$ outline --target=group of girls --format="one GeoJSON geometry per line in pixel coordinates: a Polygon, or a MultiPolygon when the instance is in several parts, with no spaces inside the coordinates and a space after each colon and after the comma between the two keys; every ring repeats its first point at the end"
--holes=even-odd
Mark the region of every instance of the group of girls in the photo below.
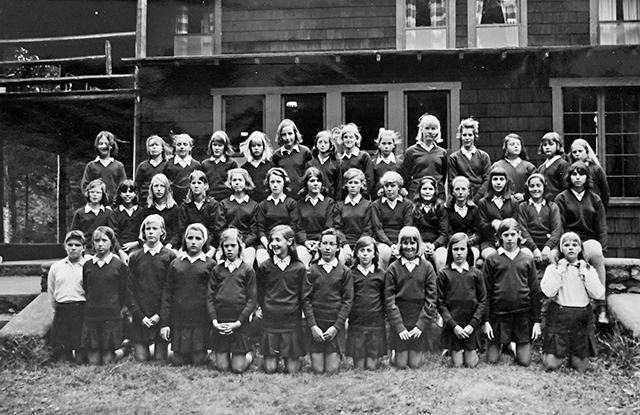
{"type": "MultiPolygon", "coordinates": [[[[336,370],[336,358],[344,349],[344,328],[349,312],[372,304],[357,304],[358,294],[345,288],[339,294],[318,288],[321,320],[313,309],[315,283],[333,287],[357,286],[356,270],[368,286],[369,274],[386,272],[384,306],[375,306],[374,316],[387,309],[395,363],[400,367],[419,366],[425,323],[441,314],[454,363],[462,361],[456,351],[464,350],[464,363],[474,365],[473,353],[466,353],[481,320],[487,337],[499,343],[487,349],[489,361],[495,361],[505,339],[515,340],[517,361],[527,365],[527,341],[512,327],[527,327],[488,292],[483,312],[465,306],[451,313],[437,298],[435,271],[452,278],[450,269],[472,273],[476,280],[475,266],[485,261],[485,281],[496,276],[490,270],[505,255],[527,282],[530,271],[519,269],[522,264],[557,267],[564,252],[559,240],[563,231],[574,232],[588,261],[582,268],[594,270],[603,285],[606,230],[605,208],[609,193],[601,169],[586,140],[574,140],[570,157],[577,159],[572,165],[565,159],[561,137],[554,132],[544,135],[539,149],[547,158],[538,170],[528,162],[521,137],[510,133],[503,141],[504,158],[491,166],[488,154],[474,146],[480,132],[477,120],[465,119],[457,129],[462,148],[450,156],[437,144],[442,141],[438,118],[425,114],[419,121],[416,143],[408,148],[402,161],[393,153],[400,137],[394,131],[381,129],[377,139],[378,151],[373,158],[359,148],[362,137],[354,123],[317,134],[312,151],[303,145],[301,134],[292,120],[282,120],[275,136],[280,148],[273,153],[266,134],[254,131],[240,147],[247,161],[240,169],[232,159],[229,139],[223,131],[214,132],[208,147],[210,158],[200,163],[192,159],[193,138],[185,134],[174,136],[174,157],[167,156],[168,145],[157,135],[146,140],[149,159],[137,167],[136,183],[124,180],[116,191],[117,206],[108,207],[107,169],[96,179],[88,165],[85,173],[87,205],[75,213],[73,228],[84,231],[89,252],[99,257],[93,244],[95,232],[108,224],[114,229],[111,247],[125,263],[147,252],[153,256],[162,248],[178,256],[173,262],[184,266],[167,271],[162,300],[155,301],[155,314],[132,313],[135,321],[152,330],[135,334],[136,358],[149,355],[148,342],[172,342],[176,362],[203,362],[210,335],[190,315],[206,309],[209,316],[215,318],[216,283],[208,278],[217,262],[231,275],[235,270],[257,270],[258,276],[230,284],[234,293],[245,288],[246,307],[224,305],[243,315],[225,322],[204,317],[200,323],[214,326],[213,343],[221,352],[220,365],[241,371],[253,360],[245,342],[233,336],[252,315],[261,318],[264,334],[262,344],[266,371],[274,371],[281,356],[287,370],[296,371],[304,346],[298,319],[303,308],[314,345],[323,344],[322,353],[310,347],[314,369],[336,370]],[[151,248],[144,233],[150,217],[161,230],[160,247],[151,248]],[[422,282],[397,280],[396,269],[412,271],[417,265],[422,282]],[[500,227],[506,226],[516,234],[515,250],[506,242],[500,227]],[[465,262],[455,261],[454,244],[465,245],[465,262]],[[424,283],[426,296],[419,308],[414,285],[424,283]],[[138,210],[136,194],[146,194],[146,206],[138,210]],[[192,272],[189,287],[180,287],[184,272],[192,272]],[[195,295],[190,290],[208,286],[209,296],[195,295]],[[324,277],[335,271],[341,276],[339,285],[324,277]],[[248,293],[253,283],[257,284],[257,300],[248,293]],[[314,278],[313,268],[318,266],[327,271],[314,278]],[[451,197],[444,203],[447,177],[451,197]],[[303,301],[293,304],[297,294],[306,293],[303,301]],[[599,197],[590,185],[597,177],[599,197]],[[340,306],[324,303],[340,297],[340,306]],[[354,265],[347,277],[344,264],[354,265]],[[328,228],[335,228],[334,235],[324,235],[328,228]],[[454,324],[460,314],[465,325],[454,324]],[[526,260],[514,261],[521,251],[526,260]],[[225,250],[224,243],[238,248],[225,250]]],[[[385,336],[378,336],[381,325],[360,315],[352,319],[365,322],[346,344],[358,367],[371,367],[380,355],[359,353],[370,348],[384,349],[385,336]]],[[[95,140],[101,166],[114,164],[111,154],[118,147],[112,135],[101,133],[95,140]]],[[[535,305],[514,311],[528,313],[524,318],[538,324],[535,305]]],[[[605,322],[604,293],[599,296],[599,322],[605,322]]],[[[540,336],[539,325],[531,323],[531,339],[540,336]]],[[[557,347],[549,354],[558,359],[565,353],[557,347]]],[[[538,296],[530,286],[532,305],[538,296]]],[[[130,281],[138,278],[130,266],[130,281]]],[[[497,283],[498,299],[504,287],[497,283]]],[[[159,357],[167,349],[160,344],[159,357]]]]}

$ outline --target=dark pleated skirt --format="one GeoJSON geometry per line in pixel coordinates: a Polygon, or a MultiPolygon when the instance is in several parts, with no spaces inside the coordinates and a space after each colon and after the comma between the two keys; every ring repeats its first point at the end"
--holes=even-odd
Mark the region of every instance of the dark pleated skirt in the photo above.
{"type": "Polygon", "coordinates": [[[441,348],[451,350],[449,351],[472,350],[478,350],[481,346],[480,328],[476,329],[468,339],[459,339],[455,334],[453,330],[448,327],[442,329],[440,341],[441,348]]]}
{"type": "MultiPolygon", "coordinates": [[[[422,334],[419,338],[412,338],[408,340],[401,340],[398,333],[392,325],[390,328],[390,348],[397,352],[412,351],[423,352],[429,345],[428,339],[427,330],[424,330],[422,334]]],[[[414,327],[407,327],[407,330],[411,331],[414,327]]]]}
{"type": "Polygon", "coordinates": [[[85,321],[82,330],[82,338],[81,342],[82,346],[88,349],[108,351],[114,351],[121,347],[123,339],[123,326],[122,319],[115,320],[95,320],[85,321]]]}
{"type": "Polygon", "coordinates": [[[245,354],[252,350],[248,332],[243,326],[229,335],[223,335],[214,329],[213,330],[211,340],[211,348],[217,353],[245,354]]]}
{"type": "Polygon", "coordinates": [[[210,346],[210,333],[211,327],[207,326],[179,326],[175,327],[171,326],[171,346],[174,353],[186,354],[189,353],[194,353],[208,350],[210,346]]]}
{"type": "MultiPolygon", "coordinates": [[[[319,342],[315,341],[309,328],[305,331],[306,349],[309,353],[322,353],[326,354],[331,353],[337,353],[344,354],[346,347],[346,338],[344,330],[340,330],[332,340],[319,342]]],[[[324,332],[333,325],[330,323],[316,323],[320,329],[324,332]]]]}
{"type": "Polygon", "coordinates": [[[531,312],[526,312],[522,313],[515,313],[504,315],[491,315],[490,322],[494,335],[494,339],[491,343],[507,344],[514,342],[517,344],[531,343],[531,336],[533,325],[533,317],[531,312]]]}
{"type": "Polygon", "coordinates": [[[296,358],[303,356],[306,354],[303,341],[303,334],[301,329],[295,329],[297,330],[286,332],[280,332],[276,333],[267,331],[263,331],[261,346],[262,355],[269,357],[296,358]]]}
{"type": "Polygon", "coordinates": [[[574,356],[580,358],[585,358],[595,356],[597,352],[595,337],[595,327],[593,310],[591,306],[583,307],[564,307],[552,301],[547,312],[544,339],[543,352],[546,354],[551,354],[558,357],[567,357],[574,356]]]}
{"type": "Polygon", "coordinates": [[[384,328],[380,330],[361,331],[351,330],[348,331],[346,348],[346,355],[353,358],[354,361],[366,358],[376,359],[382,357],[387,354],[387,345],[386,332],[384,328]]]}

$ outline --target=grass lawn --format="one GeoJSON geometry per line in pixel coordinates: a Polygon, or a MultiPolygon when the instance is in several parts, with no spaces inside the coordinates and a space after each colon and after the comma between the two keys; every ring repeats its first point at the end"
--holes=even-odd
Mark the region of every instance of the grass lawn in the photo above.
{"type": "Polygon", "coordinates": [[[517,367],[508,356],[503,356],[501,363],[492,367],[482,362],[476,369],[453,369],[438,355],[429,353],[425,364],[420,370],[398,371],[385,364],[378,372],[359,372],[351,369],[350,361],[345,362],[340,373],[334,376],[317,376],[311,373],[307,361],[303,373],[296,375],[265,375],[255,365],[244,375],[221,374],[205,368],[173,367],[168,365],[135,363],[130,357],[116,365],[99,367],[53,364],[37,369],[4,369],[0,371],[0,414],[50,413],[71,414],[117,413],[135,414],[182,414],[199,413],[234,414],[353,414],[360,413],[405,414],[636,414],[640,413],[640,374],[635,367],[622,367],[617,359],[607,356],[592,360],[594,370],[584,375],[568,369],[546,374],[540,365],[540,357],[536,356],[530,368],[517,367]]]}

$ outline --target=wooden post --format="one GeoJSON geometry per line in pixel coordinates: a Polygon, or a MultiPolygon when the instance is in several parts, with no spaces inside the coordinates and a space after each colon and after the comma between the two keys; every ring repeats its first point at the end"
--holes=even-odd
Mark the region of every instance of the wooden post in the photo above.
{"type": "Polygon", "coordinates": [[[136,37],[135,56],[137,58],[145,58],[147,54],[147,0],[138,0],[137,7],[136,37]]]}
{"type": "Polygon", "coordinates": [[[57,231],[57,243],[63,243],[67,228],[67,222],[66,218],[67,208],[67,197],[69,186],[67,171],[67,154],[57,155],[58,164],[57,191],[57,220],[58,224],[57,231]]]}
{"type": "Polygon", "coordinates": [[[106,75],[112,75],[112,62],[111,45],[109,40],[105,40],[105,66],[106,72],[105,70],[106,75]]]}
{"type": "Polygon", "coordinates": [[[0,221],[0,243],[5,242],[5,234],[4,219],[5,215],[4,208],[5,210],[4,195],[4,188],[5,190],[4,181],[5,176],[3,167],[4,165],[4,134],[0,134],[0,214],[1,212],[0,221]]]}

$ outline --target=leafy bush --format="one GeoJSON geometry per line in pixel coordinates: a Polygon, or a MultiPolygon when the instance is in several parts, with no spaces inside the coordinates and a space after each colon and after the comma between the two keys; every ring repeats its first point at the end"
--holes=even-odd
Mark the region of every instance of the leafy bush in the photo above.
{"type": "Polygon", "coordinates": [[[8,339],[7,339],[4,345],[0,347],[0,369],[36,369],[40,368],[51,361],[52,356],[51,349],[48,345],[45,339],[33,336],[22,336],[8,339]]]}
{"type": "Polygon", "coordinates": [[[620,369],[628,374],[636,373],[640,371],[640,339],[636,338],[629,330],[616,321],[613,325],[610,331],[602,332],[597,335],[599,341],[603,348],[602,352],[610,361],[612,365],[616,365],[620,369]]]}

